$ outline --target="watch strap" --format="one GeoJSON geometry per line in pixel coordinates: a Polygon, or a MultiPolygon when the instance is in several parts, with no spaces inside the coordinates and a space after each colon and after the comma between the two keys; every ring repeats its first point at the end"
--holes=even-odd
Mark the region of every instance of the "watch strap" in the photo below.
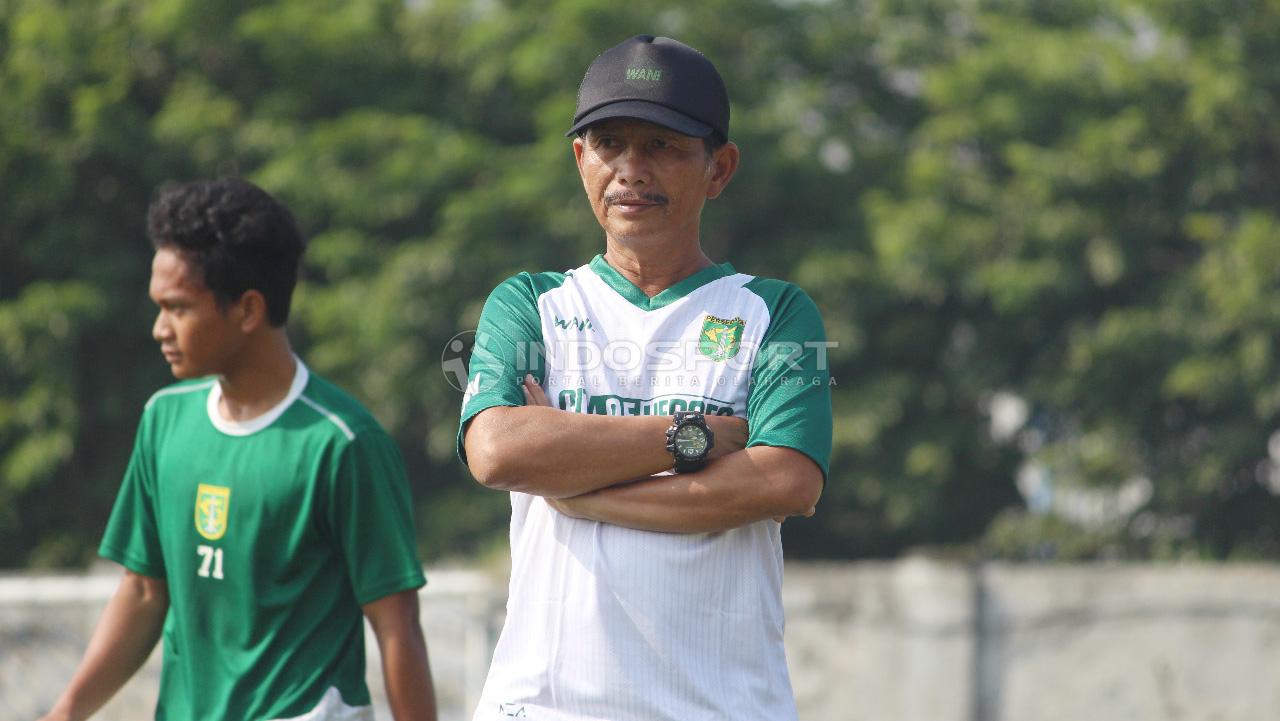
{"type": "Polygon", "coordinates": [[[680,458],[675,459],[674,468],[675,472],[680,473],[694,472],[702,469],[707,463],[706,457],[695,460],[687,460],[680,458]]]}

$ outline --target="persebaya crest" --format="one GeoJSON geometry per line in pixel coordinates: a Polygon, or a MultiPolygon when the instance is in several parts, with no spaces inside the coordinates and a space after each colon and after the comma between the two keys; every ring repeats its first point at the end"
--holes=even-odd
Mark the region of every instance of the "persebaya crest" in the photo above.
{"type": "Polygon", "coordinates": [[[200,535],[209,540],[219,540],[226,532],[227,528],[230,488],[204,484],[199,484],[195,506],[195,526],[200,535]]]}
{"type": "Polygon", "coordinates": [[[698,349],[701,354],[717,362],[725,361],[736,356],[740,349],[740,344],[746,322],[740,318],[728,320],[706,315],[704,321],[698,349]]]}

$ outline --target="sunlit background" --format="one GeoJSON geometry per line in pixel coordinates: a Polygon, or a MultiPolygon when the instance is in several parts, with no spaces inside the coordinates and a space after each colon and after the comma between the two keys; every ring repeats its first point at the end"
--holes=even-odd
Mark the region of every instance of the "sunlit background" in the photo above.
{"type": "MultiPolygon", "coordinates": [[[[703,217],[703,245],[715,261],[801,284],[823,311],[831,349],[836,434],[830,474],[815,517],[785,522],[791,671],[804,718],[994,721],[1272,718],[1280,706],[1280,650],[1280,372],[1280,2],[1179,0],[919,1],[289,0],[244,3],[188,0],[0,0],[0,570],[0,718],[34,717],[66,683],[117,571],[91,566],[146,398],[170,379],[152,339],[144,210],[164,182],[233,174],[250,178],[290,205],[311,239],[290,331],[304,361],[363,400],[400,443],[413,487],[422,556],[441,585],[424,596],[428,641],[447,668],[446,718],[467,718],[503,603],[508,498],[477,486],[453,454],[461,396],[446,368],[450,341],[474,328],[487,292],[515,271],[576,268],[604,248],[564,139],[582,72],[598,52],[638,32],[673,36],[704,51],[726,77],[743,167],[703,217]]],[[[139,699],[109,718],[150,718],[154,692],[144,676],[131,687],[139,699]]]]}

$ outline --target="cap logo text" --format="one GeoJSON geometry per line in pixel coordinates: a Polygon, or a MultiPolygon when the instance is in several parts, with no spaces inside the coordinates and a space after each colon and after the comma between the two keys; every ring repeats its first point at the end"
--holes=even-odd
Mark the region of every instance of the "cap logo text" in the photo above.
{"type": "Polygon", "coordinates": [[[662,70],[658,69],[638,67],[631,67],[626,70],[626,80],[633,80],[651,81],[655,82],[660,81],[662,76],[662,70]]]}

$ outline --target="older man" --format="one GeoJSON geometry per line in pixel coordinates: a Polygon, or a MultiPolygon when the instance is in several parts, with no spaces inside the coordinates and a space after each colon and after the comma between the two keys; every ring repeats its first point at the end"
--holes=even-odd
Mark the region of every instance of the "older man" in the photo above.
{"type": "Polygon", "coordinates": [[[512,575],[507,617],[475,719],[485,721],[508,718],[629,721],[782,720],[796,718],[783,647],[781,518],[812,513],[824,483],[831,443],[831,411],[822,320],[812,301],[794,284],[746,275],[710,260],[699,243],[703,205],[724,191],[739,164],[739,149],[728,140],[729,106],[725,85],[712,63],[694,49],[669,38],[637,36],[599,55],[583,78],[570,137],[586,195],[605,235],[605,252],[577,269],[560,273],[519,274],[498,285],[483,308],[460,425],[459,451],[482,485],[511,492],[512,575]]]}

